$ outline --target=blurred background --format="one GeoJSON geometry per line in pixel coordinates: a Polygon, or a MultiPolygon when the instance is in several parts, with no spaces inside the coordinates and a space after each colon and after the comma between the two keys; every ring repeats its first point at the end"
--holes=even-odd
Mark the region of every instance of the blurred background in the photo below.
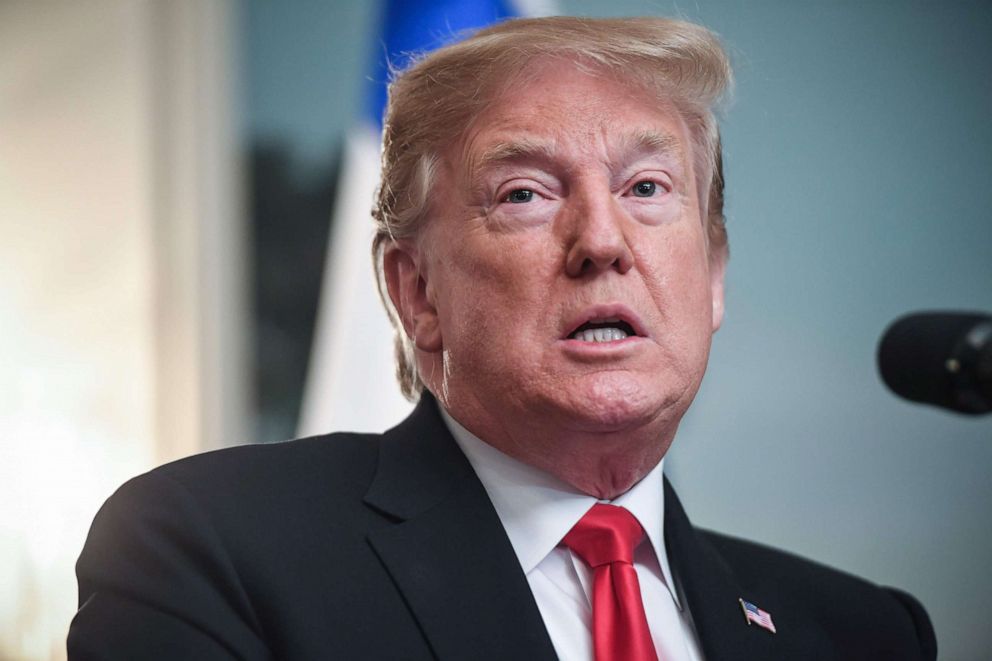
{"type": "Polygon", "coordinates": [[[274,441],[333,428],[385,429],[407,410],[390,377],[391,338],[371,286],[368,220],[384,54],[442,42],[459,28],[514,13],[672,16],[701,22],[721,35],[736,65],[737,89],[723,121],[731,250],[726,321],[715,340],[708,377],[680,432],[667,469],[695,523],[777,545],[915,594],[928,606],[944,659],[985,659],[992,650],[988,597],[992,592],[992,417],[967,417],[900,401],[881,384],[873,360],[878,337],[893,318],[916,309],[992,310],[992,4],[985,2],[739,0],[492,2],[475,15],[440,3],[93,0],[84,2],[0,0],[0,659],[60,659],[76,598],[72,569],[90,522],[103,500],[125,479],[176,457],[238,443],[274,441]],[[405,41],[395,27],[439,18],[418,40],[405,41]]]}

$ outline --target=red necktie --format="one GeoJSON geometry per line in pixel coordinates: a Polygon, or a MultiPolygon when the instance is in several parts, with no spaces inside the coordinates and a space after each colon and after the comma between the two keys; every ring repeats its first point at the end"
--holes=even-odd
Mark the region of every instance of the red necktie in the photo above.
{"type": "Polygon", "coordinates": [[[593,638],[596,661],[657,661],[657,656],[648,626],[633,560],[633,551],[644,535],[644,531],[634,516],[624,508],[596,503],[563,539],[563,543],[581,558],[594,571],[593,594],[593,638]]]}

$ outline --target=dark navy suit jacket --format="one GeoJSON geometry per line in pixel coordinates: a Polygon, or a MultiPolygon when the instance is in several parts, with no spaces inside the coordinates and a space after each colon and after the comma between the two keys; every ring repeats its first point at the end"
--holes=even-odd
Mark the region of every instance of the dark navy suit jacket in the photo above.
{"type": "MultiPolygon", "coordinates": [[[[556,656],[523,572],[487,494],[440,418],[433,399],[426,395],[409,419],[382,435],[344,434],[222,450],[171,463],[126,483],[99,511],[77,565],[80,607],[67,638],[70,660],[236,659],[549,660],[556,656]]],[[[665,538],[670,561],[681,585],[707,660],[932,659],[937,655],[934,634],[925,610],[911,597],[776,550],[693,528],[666,481],[665,538]],[[777,634],[746,623],[738,598],[750,601],[773,615],[777,634]]]]}

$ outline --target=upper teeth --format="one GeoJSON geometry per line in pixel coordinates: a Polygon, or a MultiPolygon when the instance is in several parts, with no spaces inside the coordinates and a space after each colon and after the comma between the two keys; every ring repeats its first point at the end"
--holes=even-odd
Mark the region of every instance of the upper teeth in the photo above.
{"type": "Polygon", "coordinates": [[[588,329],[577,332],[574,337],[578,340],[588,342],[607,342],[623,340],[628,337],[627,333],[618,328],[612,327],[602,328],[588,329]]]}

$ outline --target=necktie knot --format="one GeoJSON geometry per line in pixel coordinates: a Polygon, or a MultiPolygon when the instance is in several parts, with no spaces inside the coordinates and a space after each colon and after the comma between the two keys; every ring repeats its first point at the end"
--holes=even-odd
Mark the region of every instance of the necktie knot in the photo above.
{"type": "Polygon", "coordinates": [[[564,537],[563,543],[575,553],[591,568],[617,562],[633,564],[633,550],[644,536],[643,528],[629,511],[621,507],[596,503],[564,537]]]}

